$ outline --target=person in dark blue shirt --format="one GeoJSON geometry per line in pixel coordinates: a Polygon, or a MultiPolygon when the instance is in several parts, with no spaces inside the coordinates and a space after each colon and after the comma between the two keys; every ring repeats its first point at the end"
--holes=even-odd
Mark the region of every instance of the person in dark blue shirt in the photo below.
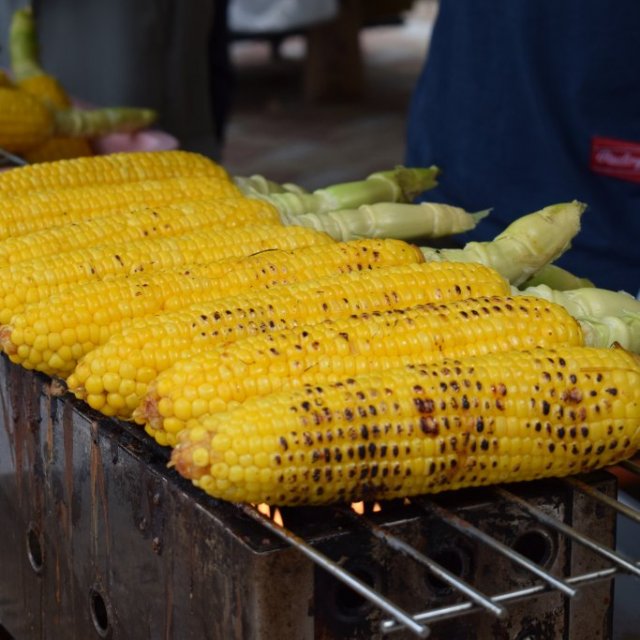
{"type": "Polygon", "coordinates": [[[423,195],[425,199],[458,205],[472,211],[493,208],[492,214],[462,240],[489,240],[517,217],[553,203],[576,199],[589,205],[582,219],[582,229],[568,252],[557,263],[602,287],[627,290],[635,295],[640,288],[640,134],[640,1],[630,0],[609,3],[590,0],[441,0],[425,65],[415,88],[408,117],[406,163],[412,166],[438,164],[443,171],[438,188],[423,195]]]}

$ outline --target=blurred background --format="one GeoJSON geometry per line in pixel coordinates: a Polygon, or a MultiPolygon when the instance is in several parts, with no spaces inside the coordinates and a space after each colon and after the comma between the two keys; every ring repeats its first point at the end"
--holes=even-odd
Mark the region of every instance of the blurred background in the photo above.
{"type": "Polygon", "coordinates": [[[232,172],[241,174],[262,173],[277,181],[292,181],[311,188],[362,177],[373,171],[402,163],[405,149],[405,126],[410,95],[424,61],[432,25],[437,11],[437,0],[418,0],[414,2],[363,2],[369,9],[369,16],[358,19],[357,11],[346,12],[327,24],[314,26],[305,33],[294,33],[282,38],[237,38],[232,41],[230,51],[235,79],[233,101],[223,154],[225,164],[232,172]],[[344,44],[345,30],[353,42],[344,44]],[[327,56],[323,48],[334,49],[333,55],[327,56]]]}
{"type": "Polygon", "coordinates": [[[359,177],[403,162],[409,98],[424,60],[437,7],[437,0],[202,0],[195,3],[180,3],[169,0],[110,1],[94,0],[0,0],[0,67],[9,68],[8,33],[13,11],[30,4],[36,17],[41,61],[46,71],[56,76],[72,96],[89,105],[123,105],[153,108],[159,113],[157,127],[175,136],[183,148],[201,152],[223,162],[235,174],[262,173],[277,181],[293,181],[310,188],[359,177]]]}

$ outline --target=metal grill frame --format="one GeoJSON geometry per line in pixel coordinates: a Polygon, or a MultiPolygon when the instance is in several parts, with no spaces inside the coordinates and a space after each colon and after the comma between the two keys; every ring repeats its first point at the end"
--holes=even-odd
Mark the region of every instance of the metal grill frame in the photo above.
{"type": "MultiPolygon", "coordinates": [[[[517,625],[520,637],[607,638],[611,625],[612,578],[620,572],[640,574],[639,560],[622,558],[613,551],[614,519],[618,511],[640,523],[640,515],[615,500],[615,481],[606,471],[579,478],[458,492],[383,505],[382,511],[355,515],[349,508],[282,509],[286,529],[252,506],[234,505],[210,499],[166,467],[167,451],[150,440],[138,428],[97,415],[68,396],[58,397],[50,379],[22,370],[3,357],[0,366],[0,510],[7,525],[0,529],[0,562],[9,582],[0,578],[0,621],[17,640],[29,638],[156,638],[318,638],[427,637],[464,638],[465,629],[483,629],[494,638],[517,625]],[[459,548],[473,547],[478,565],[511,567],[502,578],[512,586],[495,592],[449,570],[428,551],[427,532],[444,529],[459,548]],[[550,539],[555,554],[551,569],[515,554],[509,527],[528,522],[550,539]],[[351,601],[352,618],[331,610],[329,593],[336,593],[336,583],[359,596],[351,601]],[[422,610],[405,592],[436,593],[422,610]],[[424,586],[425,571],[435,577],[428,590],[424,586]],[[378,565],[388,576],[369,572],[378,565]],[[350,553],[362,562],[353,564],[350,553]]],[[[638,474],[638,465],[625,463],[626,469],[638,474]]],[[[500,582],[488,576],[491,587],[500,582]]]]}

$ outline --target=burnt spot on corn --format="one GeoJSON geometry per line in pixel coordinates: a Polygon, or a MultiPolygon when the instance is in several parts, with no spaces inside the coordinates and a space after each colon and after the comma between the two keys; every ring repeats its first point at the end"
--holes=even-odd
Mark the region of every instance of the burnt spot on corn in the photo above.
{"type": "Polygon", "coordinates": [[[573,388],[566,390],[562,392],[561,398],[565,403],[570,404],[578,404],[582,401],[583,397],[582,391],[580,389],[573,387],[573,388]]]}
{"type": "Polygon", "coordinates": [[[419,423],[421,431],[426,435],[437,435],[439,431],[438,423],[433,417],[429,416],[421,416],[419,423]]]}
{"type": "Polygon", "coordinates": [[[611,388],[606,388],[605,391],[607,393],[610,395],[615,396],[618,394],[618,390],[616,388],[610,387],[611,388]]]}
{"type": "Polygon", "coordinates": [[[428,398],[414,397],[413,400],[414,405],[419,414],[431,414],[434,412],[435,406],[433,399],[428,398]]]}

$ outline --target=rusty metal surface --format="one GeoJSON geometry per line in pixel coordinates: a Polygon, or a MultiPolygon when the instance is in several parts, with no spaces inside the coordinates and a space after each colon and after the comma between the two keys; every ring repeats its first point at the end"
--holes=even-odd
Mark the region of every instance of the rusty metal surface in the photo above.
{"type": "MultiPolygon", "coordinates": [[[[115,639],[218,640],[381,639],[380,624],[384,616],[308,560],[261,528],[232,505],[208,498],[166,467],[167,453],[132,426],[99,417],[68,397],[51,397],[48,378],[24,371],[0,359],[0,499],[0,624],[17,640],[115,639]]],[[[397,555],[363,528],[348,523],[333,509],[283,509],[286,525],[313,542],[314,546],[413,612],[446,605],[458,597],[409,559],[397,555]]],[[[572,603],[553,591],[510,604],[506,621],[479,612],[434,623],[431,638],[451,640],[481,638],[595,640],[609,638],[611,581],[589,586],[572,603]]],[[[494,552],[454,531],[428,511],[391,502],[381,513],[368,515],[491,595],[532,583],[531,577],[494,552]]],[[[441,497],[453,511],[562,576],[596,567],[595,559],[509,505],[488,498],[481,490],[441,497]]],[[[571,491],[533,482],[525,489],[531,502],[612,546],[614,532],[613,515],[599,511],[571,491]]],[[[610,475],[601,473],[594,482],[611,494],[615,487],[610,475]]],[[[413,638],[403,631],[389,637],[413,638]]]]}
{"type": "Polygon", "coordinates": [[[269,554],[274,545],[249,522],[236,521],[222,506],[199,495],[196,502],[191,487],[165,468],[166,453],[154,446],[143,446],[116,422],[93,420],[68,399],[50,397],[46,379],[17,369],[3,359],[0,389],[2,424],[0,431],[0,567],[0,622],[16,640],[79,638],[173,638],[177,639],[276,638],[282,629],[289,629],[294,637],[304,637],[305,620],[299,611],[308,609],[308,595],[297,586],[311,569],[295,561],[292,548],[269,554]],[[283,595],[271,577],[284,574],[297,588],[285,594],[294,609],[280,606],[283,595]],[[265,548],[259,553],[245,543],[245,533],[265,548]]]}

